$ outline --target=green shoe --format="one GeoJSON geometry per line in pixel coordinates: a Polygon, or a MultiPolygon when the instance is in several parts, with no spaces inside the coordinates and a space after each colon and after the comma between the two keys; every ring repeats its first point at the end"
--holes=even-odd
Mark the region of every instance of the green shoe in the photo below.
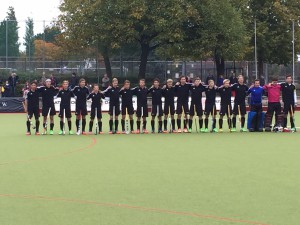
{"type": "Polygon", "coordinates": [[[297,131],[296,128],[291,128],[291,132],[296,132],[297,131]]]}
{"type": "Polygon", "coordinates": [[[232,132],[236,132],[236,128],[232,128],[231,131],[232,132]]]}
{"type": "Polygon", "coordinates": [[[243,128],[242,127],[241,132],[247,132],[249,131],[245,128],[243,128]]]}
{"type": "Polygon", "coordinates": [[[63,131],[61,129],[58,134],[61,135],[63,134],[63,131]]]}
{"type": "Polygon", "coordinates": [[[204,133],[208,133],[209,132],[208,128],[205,128],[204,133]]]}
{"type": "Polygon", "coordinates": [[[214,128],[213,131],[213,133],[218,133],[218,129],[216,128],[214,128]]]}
{"type": "Polygon", "coordinates": [[[55,135],[54,134],[53,130],[50,130],[49,134],[51,135],[55,135]]]}
{"type": "Polygon", "coordinates": [[[204,133],[205,131],[204,127],[203,129],[202,127],[200,130],[201,133],[204,133]]]}
{"type": "Polygon", "coordinates": [[[70,130],[69,133],[69,135],[74,135],[74,132],[70,130]]]}
{"type": "Polygon", "coordinates": [[[191,128],[187,130],[189,131],[187,132],[192,133],[192,129],[191,128]]]}

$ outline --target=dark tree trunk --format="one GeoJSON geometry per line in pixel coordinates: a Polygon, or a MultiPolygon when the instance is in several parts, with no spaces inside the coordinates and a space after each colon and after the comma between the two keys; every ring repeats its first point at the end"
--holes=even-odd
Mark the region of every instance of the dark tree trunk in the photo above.
{"type": "Polygon", "coordinates": [[[108,77],[112,78],[112,72],[110,59],[109,54],[109,52],[107,48],[105,48],[102,53],[102,55],[103,57],[106,70],[106,75],[107,73],[108,77]]]}
{"type": "Polygon", "coordinates": [[[148,59],[149,54],[151,50],[150,45],[147,43],[141,43],[141,53],[140,60],[139,75],[139,79],[144,79],[146,75],[146,71],[148,59]]]}
{"type": "Polygon", "coordinates": [[[216,53],[215,54],[215,60],[217,72],[217,76],[224,75],[225,71],[225,63],[224,58],[220,56],[216,53]]]}

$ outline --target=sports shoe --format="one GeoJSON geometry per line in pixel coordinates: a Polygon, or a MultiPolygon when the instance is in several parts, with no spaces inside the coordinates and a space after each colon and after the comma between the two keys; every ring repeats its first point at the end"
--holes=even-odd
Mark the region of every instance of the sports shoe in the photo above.
{"type": "Polygon", "coordinates": [[[151,133],[154,134],[155,132],[155,130],[152,130],[151,133]]]}
{"type": "Polygon", "coordinates": [[[35,135],[38,136],[41,134],[38,132],[36,132],[35,135]]]}
{"type": "Polygon", "coordinates": [[[63,131],[61,129],[58,134],[61,135],[63,134],[63,131]]]}
{"type": "Polygon", "coordinates": [[[242,127],[241,132],[247,132],[249,131],[245,128],[243,128],[242,127]]]}
{"type": "Polygon", "coordinates": [[[188,130],[189,133],[192,133],[192,129],[190,127],[188,130]]]}
{"type": "Polygon", "coordinates": [[[31,132],[26,132],[27,137],[28,136],[31,135],[31,132]]]}
{"type": "Polygon", "coordinates": [[[205,128],[204,131],[204,133],[208,133],[209,132],[208,128],[205,128]]]}
{"type": "Polygon", "coordinates": [[[51,135],[55,135],[54,134],[53,130],[50,130],[49,134],[51,135]]]}
{"type": "Polygon", "coordinates": [[[205,132],[205,128],[201,128],[200,131],[202,133],[204,133],[205,132]]]}
{"type": "Polygon", "coordinates": [[[74,135],[74,133],[71,129],[69,132],[69,135],[74,135]]]}
{"type": "Polygon", "coordinates": [[[219,129],[219,133],[223,133],[223,129],[219,129]]]}
{"type": "Polygon", "coordinates": [[[163,133],[168,133],[168,131],[166,130],[164,130],[163,133]]]}
{"type": "Polygon", "coordinates": [[[237,131],[236,128],[232,128],[231,131],[232,132],[236,132],[237,131]]]}
{"type": "Polygon", "coordinates": [[[109,134],[113,134],[113,132],[111,131],[109,131],[109,134]]]}
{"type": "Polygon", "coordinates": [[[136,132],[133,130],[130,131],[131,134],[135,134],[136,132]]]}
{"type": "Polygon", "coordinates": [[[149,133],[145,128],[143,131],[144,134],[148,134],[149,133]]]}
{"type": "Polygon", "coordinates": [[[250,132],[255,132],[254,128],[250,128],[249,131],[250,132]]]}
{"type": "Polygon", "coordinates": [[[188,129],[184,128],[183,131],[184,133],[188,133],[188,129]]]}
{"type": "Polygon", "coordinates": [[[295,127],[293,127],[292,129],[291,127],[291,132],[296,132],[297,131],[295,127]]]}
{"type": "Polygon", "coordinates": [[[177,133],[182,133],[182,131],[180,127],[177,131],[177,133]]]}
{"type": "Polygon", "coordinates": [[[138,128],[135,133],[138,134],[140,134],[140,130],[138,128]]]}
{"type": "Polygon", "coordinates": [[[158,130],[158,133],[163,133],[163,131],[162,130],[158,130]]]}
{"type": "Polygon", "coordinates": [[[81,133],[79,129],[76,133],[76,135],[80,135],[81,133]]]}
{"type": "Polygon", "coordinates": [[[88,134],[84,131],[83,130],[82,135],[86,135],[88,134]]]}
{"type": "Polygon", "coordinates": [[[101,131],[99,133],[100,135],[105,133],[101,131]]]}
{"type": "Polygon", "coordinates": [[[218,133],[218,129],[216,128],[215,128],[211,131],[214,133],[218,133]]]}
{"type": "Polygon", "coordinates": [[[177,131],[176,130],[172,130],[171,133],[177,133],[177,131]]]}
{"type": "Polygon", "coordinates": [[[124,130],[123,129],[122,134],[126,134],[126,131],[124,130]]]}

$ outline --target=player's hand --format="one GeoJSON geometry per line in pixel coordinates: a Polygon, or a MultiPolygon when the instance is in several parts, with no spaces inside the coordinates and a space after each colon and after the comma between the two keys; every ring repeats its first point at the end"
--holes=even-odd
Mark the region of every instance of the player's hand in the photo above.
{"type": "Polygon", "coordinates": [[[108,89],[112,89],[112,86],[108,86],[107,90],[108,89]]]}
{"type": "Polygon", "coordinates": [[[249,87],[250,89],[254,87],[254,84],[253,84],[249,87]]]}
{"type": "Polygon", "coordinates": [[[224,87],[224,85],[222,85],[219,87],[220,89],[224,87]]]}
{"type": "Polygon", "coordinates": [[[179,86],[181,84],[178,82],[176,82],[176,85],[179,86]]]}
{"type": "Polygon", "coordinates": [[[164,89],[166,88],[166,85],[165,85],[161,88],[164,89]]]}

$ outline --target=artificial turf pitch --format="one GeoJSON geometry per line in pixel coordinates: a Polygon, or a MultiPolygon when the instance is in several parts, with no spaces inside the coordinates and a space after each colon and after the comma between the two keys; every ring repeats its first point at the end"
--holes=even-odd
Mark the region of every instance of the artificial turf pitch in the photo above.
{"type": "MultiPolygon", "coordinates": [[[[218,225],[241,224],[296,225],[300,224],[300,177],[300,133],[258,133],[186,134],[111,135],[67,136],[25,136],[25,114],[0,114],[0,225],[142,225],[218,225]]],[[[106,132],[108,121],[105,115],[104,122],[106,132]]],[[[56,120],[56,133],[59,124],[56,120]]],[[[225,131],[228,125],[224,122],[225,131]]],[[[296,116],[300,119],[300,113],[296,116]]]]}

